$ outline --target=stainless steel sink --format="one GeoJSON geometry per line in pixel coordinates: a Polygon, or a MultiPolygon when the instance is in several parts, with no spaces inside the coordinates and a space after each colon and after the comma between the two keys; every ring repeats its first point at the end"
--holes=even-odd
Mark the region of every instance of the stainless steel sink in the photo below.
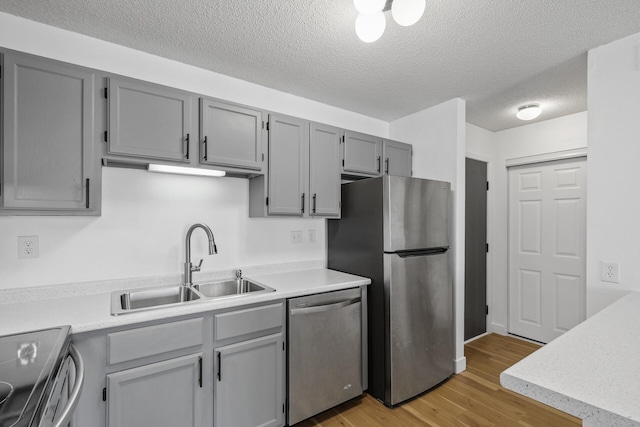
{"type": "Polygon", "coordinates": [[[115,315],[171,306],[200,300],[201,296],[192,289],[186,286],[174,286],[170,287],[143,289],[125,292],[119,291],[113,292],[111,298],[111,313],[115,315]]]}
{"type": "Polygon", "coordinates": [[[250,294],[254,295],[260,293],[273,292],[274,289],[264,285],[261,285],[246,279],[231,279],[231,280],[209,283],[197,284],[192,287],[206,298],[218,298],[250,294]]]}

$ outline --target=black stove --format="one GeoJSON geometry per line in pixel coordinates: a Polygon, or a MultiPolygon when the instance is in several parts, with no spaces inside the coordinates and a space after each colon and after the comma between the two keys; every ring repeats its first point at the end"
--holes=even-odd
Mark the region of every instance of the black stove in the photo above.
{"type": "Polygon", "coordinates": [[[49,393],[53,385],[53,380],[68,350],[70,339],[68,325],[57,328],[30,332],[0,337],[0,427],[16,427],[37,426],[47,403],[49,393]]]}

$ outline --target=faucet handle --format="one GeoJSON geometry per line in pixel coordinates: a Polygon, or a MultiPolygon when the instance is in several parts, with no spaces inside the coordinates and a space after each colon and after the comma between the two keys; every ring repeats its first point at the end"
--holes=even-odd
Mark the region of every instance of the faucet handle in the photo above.
{"type": "Polygon", "coordinates": [[[201,270],[202,262],[203,264],[203,259],[202,259],[198,262],[200,263],[196,266],[192,266],[191,269],[193,271],[199,271],[201,270]]]}
{"type": "Polygon", "coordinates": [[[235,271],[235,278],[238,280],[242,278],[242,271],[239,269],[235,271]]]}

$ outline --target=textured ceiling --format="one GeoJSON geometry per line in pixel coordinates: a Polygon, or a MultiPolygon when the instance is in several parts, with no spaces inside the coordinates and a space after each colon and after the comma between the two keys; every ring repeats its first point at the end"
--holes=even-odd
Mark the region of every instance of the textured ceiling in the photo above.
{"type": "Polygon", "coordinates": [[[398,27],[387,12],[387,30],[380,40],[369,45],[359,41],[354,32],[356,13],[351,0],[34,0],[0,0],[1,11],[176,60],[387,121],[391,121],[456,97],[467,100],[467,121],[493,131],[524,124],[513,117],[518,105],[538,101],[546,108],[538,121],[586,110],[586,52],[590,49],[640,31],[640,0],[428,0],[424,17],[412,27],[398,27]]]}

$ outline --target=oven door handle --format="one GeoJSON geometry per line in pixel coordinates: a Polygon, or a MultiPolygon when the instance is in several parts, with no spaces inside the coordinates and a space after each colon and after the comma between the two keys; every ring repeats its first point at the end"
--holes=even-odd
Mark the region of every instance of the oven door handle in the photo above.
{"type": "Polygon", "coordinates": [[[76,368],[76,379],[68,401],[65,407],[61,413],[61,417],[52,427],[66,427],[70,421],[72,415],[78,403],[84,380],[84,362],[81,355],[71,343],[69,349],[69,355],[72,359],[76,368]]]}

